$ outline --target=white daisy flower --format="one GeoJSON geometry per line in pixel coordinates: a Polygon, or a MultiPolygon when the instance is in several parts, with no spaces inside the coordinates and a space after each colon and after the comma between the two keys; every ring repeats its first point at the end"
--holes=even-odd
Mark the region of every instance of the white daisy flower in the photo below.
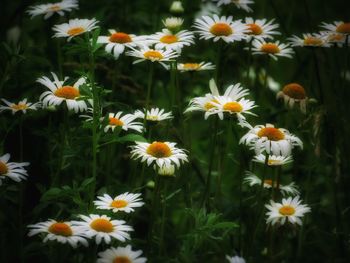
{"type": "Polygon", "coordinates": [[[59,38],[60,37],[68,37],[68,41],[70,41],[73,37],[89,32],[98,27],[96,24],[99,22],[95,18],[91,19],[72,19],[68,21],[69,22],[53,26],[53,30],[56,32],[53,37],[59,38]]]}
{"type": "Polygon", "coordinates": [[[311,212],[311,208],[307,205],[301,205],[301,201],[299,196],[293,197],[295,198],[290,197],[286,199],[282,198],[282,203],[275,203],[272,199],[269,204],[264,206],[269,210],[266,214],[268,216],[267,220],[267,224],[276,225],[274,224],[282,225],[289,222],[289,223],[294,224],[302,225],[301,219],[305,213],[311,212]]]}
{"type": "Polygon", "coordinates": [[[94,202],[98,209],[112,210],[114,212],[122,211],[128,213],[133,212],[135,207],[140,207],[144,205],[144,202],[142,202],[142,198],[140,198],[141,194],[140,193],[136,194],[134,194],[126,192],[127,193],[121,194],[119,195],[114,198],[113,198],[107,194],[102,195],[97,197],[98,200],[94,202]]]}
{"type": "Polygon", "coordinates": [[[256,155],[258,155],[265,152],[271,155],[280,155],[287,156],[291,154],[291,151],[294,146],[298,146],[303,149],[303,143],[299,138],[292,134],[288,130],[281,128],[276,128],[271,124],[267,124],[265,125],[258,125],[252,128],[241,138],[239,144],[244,143],[247,145],[252,147],[252,149],[255,149],[256,155]]]}
{"type": "Polygon", "coordinates": [[[327,31],[333,32],[334,33],[338,33],[346,35],[350,35],[350,22],[336,21],[332,23],[326,23],[324,21],[321,25],[321,27],[325,29],[327,31]]]}
{"type": "Polygon", "coordinates": [[[142,46],[139,50],[133,49],[133,50],[126,53],[126,55],[131,56],[138,58],[137,60],[132,63],[134,64],[148,60],[152,62],[159,62],[161,65],[167,69],[169,67],[163,62],[167,62],[171,61],[179,56],[179,54],[172,50],[153,49],[146,46],[142,46]]]}
{"type": "Polygon", "coordinates": [[[110,29],[109,31],[110,35],[108,36],[99,36],[97,40],[97,42],[102,44],[106,44],[105,49],[107,53],[112,53],[117,60],[124,51],[125,49],[126,48],[136,47],[140,45],[145,45],[149,42],[147,42],[145,37],[143,36],[137,36],[133,34],[129,34],[122,32],[117,32],[116,30],[110,29]]]}
{"type": "Polygon", "coordinates": [[[37,5],[29,7],[29,11],[28,9],[27,12],[31,17],[32,18],[39,15],[44,15],[44,19],[48,19],[50,17],[55,13],[60,14],[58,15],[63,16],[65,11],[66,12],[70,12],[75,9],[78,9],[78,1],[76,0],[62,0],[64,1],[54,3],[42,4],[37,5]]]}
{"type": "MultiPolygon", "coordinates": [[[[149,110],[147,110],[146,119],[147,121],[154,122],[159,122],[165,120],[174,118],[173,117],[172,112],[163,112],[166,110],[162,109],[156,108],[152,108],[149,110]]],[[[134,114],[137,118],[141,118],[144,119],[145,117],[145,111],[137,110],[134,114]]]]}
{"type": "Polygon", "coordinates": [[[140,257],[142,253],[142,250],[132,251],[132,247],[129,245],[125,246],[127,247],[119,247],[115,248],[113,247],[106,250],[98,253],[99,259],[98,257],[97,263],[144,263],[148,260],[144,257],[140,257]]]}
{"type": "MultiPolygon", "coordinates": [[[[104,128],[104,132],[108,132],[110,128],[113,132],[116,127],[120,127],[122,129],[126,131],[130,129],[135,131],[142,132],[143,128],[143,127],[142,123],[133,121],[138,117],[132,114],[126,114],[122,117],[123,112],[118,112],[116,113],[109,113],[108,116],[107,124],[104,128]]],[[[102,118],[102,121],[104,121],[104,118],[102,118]]]]}
{"type": "Polygon", "coordinates": [[[291,48],[286,44],[282,44],[278,41],[274,42],[268,42],[262,41],[255,39],[252,43],[252,48],[253,54],[263,54],[268,55],[274,59],[275,60],[277,60],[277,57],[286,57],[291,58],[294,53],[293,49],[291,48]]]}
{"type": "Polygon", "coordinates": [[[157,171],[158,175],[165,176],[175,177],[175,172],[176,168],[175,165],[170,164],[169,166],[168,164],[164,164],[160,167],[156,165],[154,167],[155,170],[157,171]]]}
{"type": "Polygon", "coordinates": [[[247,12],[251,12],[253,11],[249,6],[249,5],[254,3],[254,1],[250,0],[215,0],[213,1],[217,1],[217,5],[219,6],[224,5],[234,4],[238,9],[242,9],[247,12]]]}
{"type": "Polygon", "coordinates": [[[20,163],[14,162],[9,162],[10,156],[11,155],[8,153],[0,157],[0,185],[2,184],[2,180],[3,180],[7,177],[17,182],[19,182],[23,180],[25,180],[28,175],[26,169],[25,171],[24,166],[28,166],[30,162],[24,162],[20,163]]]}
{"type": "Polygon", "coordinates": [[[306,113],[306,106],[309,99],[306,95],[306,92],[304,88],[300,84],[296,83],[292,83],[285,85],[282,90],[277,93],[277,99],[283,98],[285,105],[291,108],[297,103],[299,104],[300,110],[304,113],[306,113]]]}
{"type": "Polygon", "coordinates": [[[175,34],[171,32],[171,31],[167,29],[163,29],[162,32],[158,32],[152,35],[148,36],[148,40],[149,40],[151,44],[155,44],[155,49],[160,49],[173,50],[177,52],[177,53],[181,53],[182,48],[185,46],[189,46],[194,43],[194,37],[193,33],[187,30],[183,30],[175,34]]]}
{"type": "Polygon", "coordinates": [[[181,27],[184,21],[182,18],[176,17],[169,17],[164,20],[162,20],[163,25],[169,30],[172,31],[178,31],[181,27]]]}
{"type": "Polygon", "coordinates": [[[254,19],[250,17],[246,18],[245,19],[245,23],[248,28],[249,29],[247,33],[246,33],[248,36],[246,40],[249,42],[253,39],[258,39],[262,41],[265,39],[273,39],[274,35],[280,35],[281,33],[275,30],[280,26],[278,24],[274,24],[274,19],[267,21],[267,19],[254,19]]]}
{"type": "Polygon", "coordinates": [[[160,167],[162,167],[165,163],[166,165],[175,164],[178,168],[182,162],[188,162],[188,157],[184,150],[180,149],[176,147],[176,143],[168,142],[162,142],[154,141],[153,143],[137,142],[135,146],[131,146],[132,149],[131,154],[131,158],[135,160],[141,158],[141,162],[147,162],[148,166],[154,163],[160,167]]]}
{"type": "Polygon", "coordinates": [[[46,234],[46,235],[43,241],[44,242],[55,240],[59,242],[64,244],[69,243],[73,248],[77,247],[79,243],[85,246],[88,246],[88,243],[84,236],[84,233],[75,226],[73,226],[71,222],[67,222],[52,220],[54,219],[50,219],[44,222],[40,222],[36,224],[28,225],[29,230],[28,236],[31,236],[39,234],[46,234]]]}
{"type": "Polygon", "coordinates": [[[237,256],[231,257],[227,255],[226,254],[226,258],[229,262],[230,263],[246,263],[246,260],[245,262],[244,258],[237,256]]]}
{"type": "MultiPolygon", "coordinates": [[[[287,164],[293,162],[293,159],[291,155],[287,156],[283,156],[269,155],[268,158],[267,165],[272,166],[279,166],[287,164]]],[[[264,154],[259,154],[253,158],[253,161],[256,162],[260,163],[265,164],[266,159],[266,155],[264,154]]]]}
{"type": "Polygon", "coordinates": [[[89,238],[95,238],[96,244],[100,244],[103,240],[107,244],[111,243],[112,237],[124,243],[128,239],[130,239],[129,231],[133,231],[133,228],[131,226],[125,225],[125,221],[121,220],[111,220],[111,218],[105,215],[90,214],[89,216],[82,215],[78,216],[84,221],[72,221],[73,225],[76,226],[78,230],[84,232],[84,235],[89,238]]]}
{"type": "Polygon", "coordinates": [[[233,21],[233,16],[226,17],[224,16],[220,17],[214,13],[213,17],[205,16],[199,19],[196,19],[194,26],[192,26],[199,30],[195,31],[200,34],[200,39],[204,39],[206,40],[211,39],[215,42],[221,39],[227,43],[229,43],[242,40],[246,38],[246,34],[248,30],[247,26],[242,23],[241,20],[233,21]]]}
{"type": "Polygon", "coordinates": [[[312,34],[308,33],[307,33],[302,35],[302,38],[299,37],[294,35],[292,37],[288,38],[289,42],[292,47],[328,47],[330,46],[326,39],[323,35],[315,33],[312,34]]]}
{"type": "MultiPolygon", "coordinates": [[[[299,195],[300,193],[295,183],[293,181],[291,184],[285,185],[280,184],[279,186],[279,190],[282,194],[283,195],[299,195]]],[[[250,171],[246,171],[246,177],[244,178],[244,182],[248,184],[250,186],[261,186],[262,182],[260,178],[251,172],[250,171]]],[[[277,188],[277,183],[270,179],[265,179],[263,183],[263,187],[269,189],[273,188],[277,188]]]]}
{"type": "Polygon", "coordinates": [[[173,1],[170,7],[169,11],[176,14],[179,14],[184,12],[184,7],[183,9],[182,2],[180,1],[173,1]]]}
{"type": "Polygon", "coordinates": [[[27,98],[25,98],[17,103],[13,103],[8,101],[5,99],[0,99],[7,105],[0,105],[0,112],[3,111],[8,110],[12,111],[12,114],[14,114],[17,112],[22,112],[24,115],[27,111],[28,110],[37,110],[41,105],[41,103],[39,102],[33,103],[27,102],[27,98]]]}
{"type": "Polygon", "coordinates": [[[207,70],[213,70],[215,69],[215,65],[214,65],[210,62],[201,62],[199,63],[178,63],[177,66],[178,71],[183,72],[204,71],[207,70]]]}
{"type": "Polygon", "coordinates": [[[320,34],[327,42],[327,43],[339,46],[340,47],[341,47],[346,44],[346,40],[347,36],[341,33],[337,33],[328,31],[321,31],[320,34]]]}
{"type": "Polygon", "coordinates": [[[80,111],[86,111],[88,107],[86,101],[82,100],[78,100],[80,96],[80,92],[79,87],[85,83],[86,79],[82,77],[75,82],[72,86],[68,85],[64,85],[68,78],[69,77],[65,77],[63,81],[60,81],[55,73],[51,72],[52,76],[54,80],[50,80],[48,77],[44,76],[37,79],[37,83],[38,82],[51,90],[43,93],[40,97],[43,107],[55,106],[59,105],[63,102],[66,102],[67,107],[69,110],[73,110],[77,113],[80,111]]]}

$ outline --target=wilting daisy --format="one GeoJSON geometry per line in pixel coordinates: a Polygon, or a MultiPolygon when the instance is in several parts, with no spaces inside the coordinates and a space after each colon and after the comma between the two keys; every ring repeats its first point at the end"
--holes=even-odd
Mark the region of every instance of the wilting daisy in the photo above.
{"type": "Polygon", "coordinates": [[[78,1],[76,0],[62,0],[64,1],[54,3],[42,4],[31,6],[27,12],[32,18],[39,15],[44,15],[44,19],[48,19],[50,17],[55,13],[60,14],[58,15],[63,16],[65,11],[66,12],[70,12],[74,9],[78,9],[78,1]]]}
{"type": "Polygon", "coordinates": [[[131,226],[125,225],[125,221],[121,220],[111,220],[111,218],[105,215],[90,214],[89,216],[81,215],[80,214],[80,218],[84,221],[71,221],[75,227],[76,225],[78,230],[84,232],[84,235],[89,238],[95,238],[96,244],[100,244],[103,241],[108,244],[111,242],[111,237],[123,242],[130,238],[129,232],[134,230],[131,226]]]}
{"type": "Polygon", "coordinates": [[[177,52],[177,53],[181,53],[181,49],[185,46],[189,46],[194,43],[193,38],[194,40],[194,36],[192,32],[185,30],[183,30],[175,34],[171,32],[171,31],[167,29],[163,29],[162,32],[158,32],[152,35],[148,36],[150,43],[155,44],[155,48],[158,49],[162,49],[173,50],[177,52]]]}
{"type": "Polygon", "coordinates": [[[250,12],[254,11],[247,5],[253,4],[255,2],[251,0],[214,0],[217,1],[217,5],[219,6],[223,5],[234,4],[238,9],[242,9],[246,11],[246,12],[250,12]]]}
{"type": "Polygon", "coordinates": [[[229,262],[230,263],[246,263],[246,260],[245,262],[244,258],[237,256],[231,257],[227,255],[226,254],[226,258],[229,262]]]}
{"type": "Polygon", "coordinates": [[[55,240],[61,243],[69,243],[73,248],[77,247],[79,243],[85,246],[88,246],[88,243],[84,236],[84,233],[75,226],[73,226],[71,222],[59,221],[54,220],[50,219],[44,222],[40,222],[36,224],[28,225],[29,230],[28,236],[31,236],[39,234],[46,234],[43,242],[55,240]]]}
{"type": "Polygon", "coordinates": [[[141,158],[141,162],[147,162],[148,166],[154,163],[160,167],[162,167],[165,163],[166,165],[175,164],[178,168],[181,163],[189,161],[187,155],[184,150],[180,149],[176,147],[176,143],[168,142],[162,142],[154,141],[153,143],[137,142],[135,146],[131,146],[132,149],[131,154],[131,158],[136,159],[141,158]]]}
{"type": "Polygon", "coordinates": [[[321,25],[321,27],[325,29],[326,31],[335,32],[333,33],[338,33],[346,35],[350,35],[350,22],[336,21],[332,23],[326,23],[324,21],[321,25]]]}
{"type": "Polygon", "coordinates": [[[133,34],[129,34],[122,32],[117,32],[116,30],[110,29],[109,31],[110,35],[108,36],[99,36],[97,40],[97,42],[102,44],[106,44],[105,48],[106,52],[113,54],[116,59],[124,52],[125,48],[129,48],[138,46],[139,45],[145,45],[147,42],[143,36],[137,36],[133,34]]]}
{"type": "Polygon", "coordinates": [[[138,49],[133,49],[133,50],[126,53],[126,55],[132,56],[138,58],[137,60],[133,62],[135,64],[147,60],[153,62],[159,62],[163,67],[168,68],[166,64],[163,62],[168,62],[178,57],[180,55],[179,54],[172,50],[152,49],[146,46],[145,46],[137,50],[138,49]]]}
{"type": "Polygon", "coordinates": [[[55,25],[52,29],[56,32],[53,37],[58,37],[56,38],[63,37],[68,37],[68,41],[70,41],[73,37],[89,32],[98,27],[96,24],[99,22],[95,18],[91,19],[72,19],[67,22],[69,23],[64,23],[59,25],[55,25]]]}
{"type": "Polygon", "coordinates": [[[0,99],[7,105],[0,105],[0,112],[3,111],[8,110],[12,111],[12,114],[14,114],[21,111],[25,114],[27,111],[28,110],[37,110],[40,106],[40,102],[34,103],[27,102],[27,98],[25,98],[17,103],[13,103],[8,101],[5,99],[0,99]]]}
{"type": "Polygon", "coordinates": [[[127,193],[121,194],[119,195],[114,198],[113,198],[107,194],[102,195],[97,197],[98,200],[93,202],[97,207],[97,209],[102,209],[111,210],[114,212],[122,211],[128,213],[133,212],[135,207],[140,207],[144,205],[144,203],[140,197],[141,195],[140,193],[136,194],[134,194],[126,192],[127,193]]]}
{"type": "Polygon", "coordinates": [[[183,72],[204,71],[207,70],[213,70],[215,69],[215,65],[214,65],[210,62],[201,62],[199,63],[178,63],[177,66],[178,71],[183,72]]]}
{"type": "Polygon", "coordinates": [[[296,83],[291,83],[286,85],[285,85],[282,90],[277,93],[277,99],[283,98],[285,105],[286,105],[291,108],[297,103],[299,103],[300,110],[304,113],[306,113],[306,106],[308,101],[308,97],[306,95],[305,89],[300,84],[296,83]]]}
{"type": "MultiPolygon", "coordinates": [[[[284,195],[296,195],[300,194],[294,182],[291,183],[287,185],[285,185],[280,184],[279,187],[280,192],[284,195]]],[[[246,177],[244,178],[244,182],[248,184],[250,186],[261,186],[262,181],[259,177],[252,173],[248,171],[246,171],[246,177]]],[[[269,189],[273,187],[273,188],[277,188],[277,183],[270,179],[265,179],[263,183],[263,187],[269,189]]]]}
{"type": "Polygon", "coordinates": [[[226,17],[224,16],[220,17],[214,13],[213,17],[205,16],[196,20],[194,26],[197,30],[196,32],[200,34],[200,39],[204,39],[206,40],[211,39],[215,42],[221,39],[227,43],[229,43],[242,40],[246,38],[246,34],[248,30],[247,26],[242,23],[241,20],[233,21],[233,16],[226,17]]]}
{"type": "Polygon", "coordinates": [[[310,212],[311,210],[309,206],[301,204],[301,200],[299,200],[299,196],[293,197],[295,198],[290,197],[286,199],[282,198],[282,203],[275,203],[272,199],[269,204],[264,206],[269,210],[266,214],[268,216],[267,221],[268,225],[270,223],[273,225],[277,224],[280,225],[287,223],[302,225],[301,219],[304,215],[306,213],[310,212]]]}
{"type": "Polygon", "coordinates": [[[281,155],[286,156],[290,155],[291,151],[294,146],[298,146],[303,149],[303,143],[299,138],[292,134],[288,130],[281,128],[277,128],[270,124],[264,125],[258,125],[249,130],[240,140],[240,144],[243,143],[252,147],[255,151],[257,155],[265,152],[272,155],[281,155]]]}
{"type": "Polygon", "coordinates": [[[148,260],[145,258],[139,256],[142,254],[142,250],[132,251],[132,247],[129,245],[125,246],[127,247],[119,247],[115,248],[113,247],[106,250],[98,254],[99,258],[98,257],[97,263],[112,263],[110,262],[117,263],[144,263],[148,260]]]}
{"type": "Polygon", "coordinates": [[[2,180],[3,180],[7,177],[17,182],[19,182],[23,180],[25,180],[28,175],[26,169],[25,171],[24,166],[28,166],[30,164],[27,162],[18,163],[16,162],[9,162],[10,156],[11,155],[8,153],[0,157],[0,185],[2,184],[2,180]]]}
{"type": "Polygon", "coordinates": [[[184,21],[182,18],[176,17],[169,17],[164,20],[162,20],[163,25],[169,30],[173,32],[175,31],[175,32],[179,30],[181,27],[184,21]]]}
{"type": "Polygon", "coordinates": [[[119,112],[115,113],[109,113],[108,115],[107,124],[104,128],[104,132],[108,132],[110,128],[113,132],[115,128],[119,127],[124,130],[126,131],[130,129],[135,131],[142,132],[143,128],[143,127],[142,123],[134,121],[134,120],[138,117],[132,114],[126,114],[122,117],[123,112],[119,112]]]}
{"type": "MultiPolygon", "coordinates": [[[[282,156],[270,155],[268,156],[267,165],[272,166],[279,166],[287,164],[292,162],[293,160],[292,156],[291,155],[287,156],[282,156]]],[[[259,154],[253,158],[253,161],[256,162],[260,163],[265,164],[266,160],[266,155],[264,154],[259,154]]]]}
{"type": "Polygon", "coordinates": [[[303,34],[301,38],[295,35],[289,38],[288,39],[291,46],[295,47],[299,46],[304,47],[328,47],[330,46],[325,37],[324,36],[324,35],[313,33],[314,34],[306,33],[308,34],[303,34]]]}
{"type": "MultiPolygon", "coordinates": [[[[173,119],[172,112],[165,112],[165,110],[164,109],[154,108],[149,109],[151,110],[147,110],[146,119],[148,121],[153,122],[157,122],[162,121],[168,119],[173,119]]],[[[145,111],[137,110],[134,114],[137,118],[141,118],[144,119],[145,117],[145,111]]]]}
{"type": "Polygon", "coordinates": [[[82,100],[78,100],[80,96],[80,92],[79,87],[85,83],[85,78],[81,78],[76,81],[72,86],[63,84],[67,81],[68,77],[65,77],[64,80],[60,81],[55,73],[51,72],[53,79],[53,81],[48,78],[49,77],[44,76],[37,79],[37,82],[47,87],[50,91],[43,92],[39,99],[42,101],[43,107],[54,106],[60,105],[62,102],[66,102],[67,108],[70,110],[74,110],[76,113],[80,111],[86,111],[88,107],[86,101],[82,100]]]}
{"type": "Polygon", "coordinates": [[[252,43],[253,47],[252,48],[253,54],[261,54],[268,55],[271,57],[275,60],[277,60],[277,57],[286,57],[291,58],[294,53],[294,51],[286,44],[282,44],[278,42],[280,41],[272,42],[266,42],[255,39],[252,43]]]}
{"type": "Polygon", "coordinates": [[[262,41],[265,39],[273,39],[274,35],[280,35],[280,32],[274,30],[278,28],[278,24],[274,24],[274,20],[273,19],[267,22],[267,19],[258,19],[254,20],[253,18],[249,17],[245,19],[245,23],[248,28],[249,29],[247,33],[246,33],[248,36],[246,40],[249,41],[252,39],[258,39],[262,41]]]}

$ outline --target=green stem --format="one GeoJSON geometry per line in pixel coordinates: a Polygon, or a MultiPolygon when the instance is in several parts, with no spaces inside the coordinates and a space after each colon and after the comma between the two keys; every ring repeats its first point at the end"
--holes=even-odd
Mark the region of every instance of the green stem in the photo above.
{"type": "Polygon", "coordinates": [[[252,38],[249,43],[248,53],[248,57],[247,61],[248,60],[246,76],[247,86],[249,86],[250,80],[250,69],[252,62],[252,44],[253,38],[252,38]]]}
{"type": "Polygon", "coordinates": [[[219,77],[220,65],[220,61],[222,49],[222,45],[221,41],[222,43],[221,39],[219,42],[218,40],[218,44],[216,56],[216,64],[215,73],[214,77],[216,84],[218,87],[219,88],[220,86],[218,82],[220,75],[219,77]]]}
{"type": "MultiPolygon", "coordinates": [[[[153,84],[153,82],[154,66],[153,62],[149,62],[150,67],[149,72],[148,78],[147,91],[146,102],[145,111],[144,124],[143,122],[144,127],[146,127],[147,117],[147,112],[149,109],[150,100],[152,84],[153,84]]],[[[144,131],[145,133],[145,130],[144,131]]]]}
{"type": "Polygon", "coordinates": [[[162,208],[161,225],[161,230],[159,239],[160,239],[159,251],[159,255],[161,255],[163,251],[164,239],[165,222],[166,216],[166,206],[167,190],[168,184],[166,181],[167,179],[164,180],[163,196],[162,201],[163,199],[162,208]]]}

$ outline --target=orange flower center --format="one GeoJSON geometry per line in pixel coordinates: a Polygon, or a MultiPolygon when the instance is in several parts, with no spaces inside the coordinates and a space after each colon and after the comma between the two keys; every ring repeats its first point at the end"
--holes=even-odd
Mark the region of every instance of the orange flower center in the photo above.
{"type": "Polygon", "coordinates": [[[113,232],[114,228],[112,224],[109,220],[103,218],[99,218],[94,220],[90,223],[90,227],[95,230],[99,232],[103,232],[108,233],[113,232]]]}
{"type": "Polygon", "coordinates": [[[268,184],[268,185],[272,186],[273,182],[271,179],[266,179],[265,181],[264,179],[264,184],[268,184]]]}
{"type": "Polygon", "coordinates": [[[344,40],[345,38],[346,37],[342,34],[332,34],[328,36],[328,41],[331,42],[340,42],[344,40]]]}
{"type": "Polygon", "coordinates": [[[306,37],[304,40],[304,45],[311,46],[320,46],[322,45],[324,41],[322,39],[315,37],[306,37]]]}
{"type": "Polygon", "coordinates": [[[225,104],[224,103],[223,109],[227,111],[233,112],[234,113],[241,112],[243,108],[240,103],[236,102],[229,102],[225,104]]]}
{"type": "Polygon", "coordinates": [[[124,200],[113,200],[111,204],[110,203],[110,207],[117,208],[123,208],[127,206],[128,204],[129,203],[124,200]]]}
{"type": "Polygon", "coordinates": [[[295,83],[291,83],[285,86],[284,87],[282,91],[283,91],[283,93],[292,98],[295,99],[301,100],[306,98],[306,94],[305,89],[299,84],[295,83]]]}
{"type": "Polygon", "coordinates": [[[279,129],[272,127],[266,127],[259,130],[258,135],[260,137],[266,137],[271,141],[276,141],[283,140],[285,136],[283,132],[282,133],[279,129]]]}
{"type": "Polygon", "coordinates": [[[71,227],[65,223],[57,222],[58,223],[54,223],[49,227],[48,231],[56,235],[64,236],[67,237],[72,235],[73,233],[71,227]]]}
{"type": "Polygon", "coordinates": [[[251,32],[247,33],[249,34],[258,35],[262,34],[263,30],[262,29],[259,25],[255,24],[247,24],[248,27],[251,32]]]}
{"type": "Polygon", "coordinates": [[[80,96],[80,94],[79,90],[72,86],[64,86],[62,87],[57,89],[54,93],[55,96],[67,99],[75,100],[74,99],[80,96]]]}
{"type": "Polygon", "coordinates": [[[184,63],[183,66],[184,69],[192,70],[196,70],[200,68],[200,64],[198,63],[184,63]]]}
{"type": "Polygon", "coordinates": [[[85,29],[82,27],[75,27],[70,29],[69,29],[67,33],[67,34],[71,36],[75,36],[83,33],[84,31],[85,33],[85,29]]]}
{"type": "Polygon", "coordinates": [[[113,263],[130,263],[132,262],[128,257],[122,256],[117,256],[113,261],[113,263]]]}
{"type": "Polygon", "coordinates": [[[217,106],[213,105],[213,103],[217,103],[219,102],[215,99],[214,99],[210,101],[206,103],[205,103],[204,107],[206,111],[210,110],[211,109],[216,107],[217,106]]]}
{"type": "Polygon", "coordinates": [[[145,58],[151,60],[159,60],[163,59],[163,55],[159,52],[154,50],[149,50],[145,52],[144,55],[145,58]]]}
{"type": "Polygon", "coordinates": [[[215,23],[210,29],[210,33],[211,33],[216,36],[228,36],[232,34],[233,32],[232,28],[227,24],[225,23],[215,23]]]}
{"type": "Polygon", "coordinates": [[[131,37],[127,34],[122,32],[116,32],[118,33],[114,33],[109,37],[109,41],[114,43],[118,43],[122,44],[132,42],[132,41],[131,37]]]}
{"type": "Polygon", "coordinates": [[[112,117],[109,117],[109,125],[114,126],[123,126],[124,124],[120,119],[112,117]]]}
{"type": "Polygon", "coordinates": [[[261,51],[266,53],[275,54],[280,52],[280,50],[278,46],[276,44],[272,43],[266,43],[261,46],[261,51]]]}
{"type": "Polygon", "coordinates": [[[54,5],[50,7],[49,6],[49,10],[54,12],[57,11],[61,10],[61,7],[58,5],[54,5]]]}
{"type": "Polygon", "coordinates": [[[286,206],[282,206],[279,210],[279,212],[281,215],[288,216],[293,215],[295,212],[295,208],[291,206],[287,205],[286,206]]]}
{"type": "Polygon", "coordinates": [[[350,23],[343,23],[339,25],[336,29],[337,32],[345,34],[350,34],[350,23]]]}
{"type": "Polygon", "coordinates": [[[178,37],[174,35],[166,35],[160,38],[160,42],[167,44],[171,44],[174,43],[178,41],[178,37]]]}
{"type": "Polygon", "coordinates": [[[20,103],[18,104],[12,104],[11,107],[12,109],[17,110],[24,110],[28,108],[28,106],[24,103],[20,103]]]}
{"type": "Polygon", "coordinates": [[[8,168],[6,164],[0,161],[0,175],[6,175],[8,171],[8,168]]]}
{"type": "Polygon", "coordinates": [[[147,153],[148,154],[154,157],[159,158],[163,158],[171,156],[172,153],[170,147],[166,144],[162,142],[158,142],[156,141],[149,145],[146,151],[147,153]]]}

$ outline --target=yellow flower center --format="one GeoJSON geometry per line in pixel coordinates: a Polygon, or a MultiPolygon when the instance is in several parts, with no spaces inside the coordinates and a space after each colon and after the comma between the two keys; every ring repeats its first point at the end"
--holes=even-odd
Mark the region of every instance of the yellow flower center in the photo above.
{"type": "Polygon", "coordinates": [[[200,68],[201,67],[199,63],[184,63],[183,66],[184,69],[192,70],[196,70],[200,68]]]}
{"type": "Polygon", "coordinates": [[[220,23],[215,23],[210,29],[210,33],[211,33],[216,36],[228,36],[234,33],[232,29],[229,25],[225,23],[222,23],[218,22],[220,23]]]}
{"type": "Polygon", "coordinates": [[[337,32],[340,33],[346,34],[350,34],[350,23],[343,23],[339,25],[336,29],[337,32]]]}
{"type": "Polygon", "coordinates": [[[117,256],[113,261],[113,263],[130,263],[132,262],[128,257],[122,256],[117,256]]]}
{"type": "Polygon", "coordinates": [[[131,37],[127,34],[122,32],[116,32],[118,33],[114,33],[109,37],[109,41],[114,43],[118,43],[122,44],[132,42],[132,41],[131,37]]]}
{"type": "Polygon", "coordinates": [[[67,33],[67,34],[71,36],[75,36],[83,33],[84,31],[85,33],[85,29],[82,27],[75,27],[70,29],[69,29],[67,33]]]}
{"type": "Polygon", "coordinates": [[[288,216],[293,215],[295,212],[295,208],[291,206],[287,205],[286,206],[282,206],[279,210],[279,212],[281,215],[288,216]]]}
{"type": "Polygon", "coordinates": [[[149,50],[147,51],[143,54],[146,59],[153,60],[159,60],[163,59],[163,55],[159,52],[155,50],[149,50]]]}
{"type": "Polygon", "coordinates": [[[335,34],[330,34],[328,37],[328,41],[331,42],[340,42],[344,40],[345,38],[346,37],[342,34],[338,34],[334,33],[335,34]]]}
{"type": "Polygon", "coordinates": [[[161,158],[170,157],[172,153],[170,147],[166,144],[162,142],[158,142],[156,141],[154,142],[148,146],[147,151],[146,149],[147,154],[157,158],[161,158]]]}
{"type": "Polygon", "coordinates": [[[266,179],[265,181],[264,179],[264,184],[267,184],[271,186],[273,185],[273,181],[270,179],[266,179]]]}
{"type": "Polygon", "coordinates": [[[113,200],[111,204],[110,203],[110,207],[117,208],[123,208],[127,206],[128,204],[129,203],[124,200],[113,200]]]}
{"type": "Polygon", "coordinates": [[[174,35],[166,35],[160,38],[160,42],[167,44],[171,44],[177,42],[178,42],[178,37],[174,35]]]}
{"type": "Polygon", "coordinates": [[[315,37],[306,37],[303,42],[304,42],[304,45],[311,46],[320,46],[322,45],[324,41],[322,39],[315,37]]]}
{"type": "Polygon", "coordinates": [[[206,111],[210,110],[211,109],[216,107],[217,106],[213,105],[213,103],[217,103],[219,102],[215,99],[214,99],[210,101],[206,103],[205,103],[204,107],[206,111]]]}
{"type": "Polygon", "coordinates": [[[258,35],[262,34],[263,30],[262,29],[259,25],[255,24],[247,24],[248,27],[251,32],[247,33],[250,34],[254,35],[258,35]]]}
{"type": "Polygon", "coordinates": [[[276,141],[283,140],[285,136],[283,132],[282,133],[279,129],[272,127],[267,127],[260,129],[260,130],[257,135],[260,137],[266,137],[271,141],[276,141]]]}
{"type": "Polygon", "coordinates": [[[223,109],[227,111],[229,111],[235,113],[241,112],[243,108],[240,103],[236,102],[229,102],[225,104],[224,103],[223,109]]]}
{"type": "Polygon", "coordinates": [[[280,165],[281,163],[281,161],[280,160],[276,160],[268,159],[268,160],[267,164],[271,166],[274,165],[280,165]]]}
{"type": "Polygon", "coordinates": [[[95,230],[99,232],[103,232],[108,233],[113,232],[114,228],[112,224],[109,220],[103,218],[99,218],[94,220],[90,223],[90,227],[95,230]]]}
{"type": "Polygon", "coordinates": [[[67,99],[75,100],[74,99],[80,96],[80,94],[79,90],[72,86],[64,86],[62,87],[57,89],[54,93],[55,96],[67,99]]]}
{"type": "Polygon", "coordinates": [[[279,45],[277,45],[273,43],[266,43],[261,46],[261,51],[266,53],[275,54],[280,52],[280,50],[278,46],[279,45]]]}
{"type": "Polygon", "coordinates": [[[109,125],[114,126],[123,126],[124,124],[120,119],[112,117],[109,117],[109,125]]]}
{"type": "Polygon", "coordinates": [[[19,103],[17,104],[12,104],[11,107],[12,109],[17,110],[24,110],[28,108],[27,104],[23,103],[19,103]]]}
{"type": "Polygon", "coordinates": [[[0,175],[6,175],[8,171],[8,168],[6,164],[0,161],[0,175]]]}
{"type": "Polygon", "coordinates": [[[287,85],[282,89],[282,90],[284,94],[285,94],[291,98],[301,100],[306,98],[306,94],[305,89],[299,84],[295,83],[291,83],[287,85]]]}
{"type": "Polygon", "coordinates": [[[58,5],[54,5],[50,7],[49,6],[49,10],[55,12],[56,11],[60,11],[61,9],[62,8],[58,5]]]}
{"type": "Polygon", "coordinates": [[[68,224],[59,222],[55,223],[54,223],[49,227],[48,231],[56,235],[64,236],[67,237],[72,235],[73,233],[71,228],[68,224]]]}
{"type": "Polygon", "coordinates": [[[156,115],[148,115],[148,113],[146,119],[149,121],[158,121],[159,119],[160,118],[156,115]]]}

